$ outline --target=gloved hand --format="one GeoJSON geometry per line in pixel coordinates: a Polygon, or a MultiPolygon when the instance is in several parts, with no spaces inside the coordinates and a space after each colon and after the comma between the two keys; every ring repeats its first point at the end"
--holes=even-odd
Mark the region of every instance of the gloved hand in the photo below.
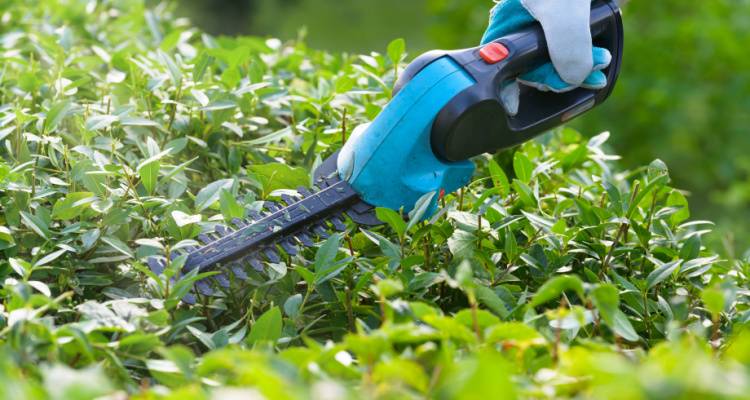
{"type": "Polygon", "coordinates": [[[518,114],[520,90],[519,83],[545,91],[561,93],[580,87],[591,89],[600,89],[606,86],[607,80],[602,70],[610,64],[612,56],[607,49],[593,47],[590,26],[591,0],[500,0],[491,13],[490,22],[482,40],[483,45],[496,39],[521,30],[539,21],[543,28],[552,62],[524,74],[515,81],[504,83],[501,89],[501,97],[506,111],[511,115],[518,114]]]}

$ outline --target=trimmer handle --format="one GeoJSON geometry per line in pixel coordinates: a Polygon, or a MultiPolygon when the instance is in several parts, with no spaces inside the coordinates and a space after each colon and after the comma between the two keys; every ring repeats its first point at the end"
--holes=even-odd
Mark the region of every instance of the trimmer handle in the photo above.
{"type": "Polygon", "coordinates": [[[620,10],[614,0],[597,0],[592,3],[591,26],[594,45],[608,49],[612,55],[612,62],[604,72],[607,76],[607,86],[599,90],[578,89],[562,94],[543,92],[527,87],[522,87],[519,113],[512,117],[505,113],[500,97],[500,88],[502,83],[536,68],[549,61],[547,46],[543,30],[539,24],[520,32],[512,34],[480,47],[454,51],[432,51],[419,57],[406,68],[396,85],[396,92],[429,64],[442,57],[450,57],[477,82],[456,96],[440,111],[433,124],[431,139],[435,154],[446,161],[461,161],[485,153],[492,153],[521,144],[590,110],[606,100],[616,84],[622,59],[624,35],[620,10]]]}

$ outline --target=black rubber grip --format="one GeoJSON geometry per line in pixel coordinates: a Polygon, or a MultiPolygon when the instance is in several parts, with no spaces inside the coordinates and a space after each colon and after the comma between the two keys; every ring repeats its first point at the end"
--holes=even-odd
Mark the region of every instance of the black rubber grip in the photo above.
{"type": "Polygon", "coordinates": [[[473,77],[476,83],[458,95],[441,110],[434,122],[432,132],[432,146],[437,156],[449,161],[461,161],[485,153],[491,153],[523,143],[592,109],[607,99],[616,84],[622,59],[624,35],[620,11],[614,0],[597,0],[592,3],[591,28],[595,46],[606,48],[612,53],[612,62],[604,72],[609,82],[605,88],[598,90],[578,89],[562,94],[541,91],[522,86],[519,114],[512,117],[506,114],[499,98],[501,84],[550,61],[544,34],[539,23],[529,29],[495,40],[510,50],[506,60],[493,64],[484,60],[479,53],[484,46],[454,51],[432,51],[417,58],[405,70],[396,86],[397,91],[430,63],[442,57],[450,57],[473,77]]]}

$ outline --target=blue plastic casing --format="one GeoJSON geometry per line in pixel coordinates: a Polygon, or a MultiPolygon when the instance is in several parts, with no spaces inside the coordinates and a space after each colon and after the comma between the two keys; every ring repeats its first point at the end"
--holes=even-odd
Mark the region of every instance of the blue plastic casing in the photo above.
{"type": "MultiPolygon", "coordinates": [[[[338,171],[341,178],[349,183],[365,202],[371,205],[410,212],[421,197],[432,192],[451,193],[468,184],[476,168],[471,161],[447,162],[436,157],[431,144],[431,133],[434,120],[440,111],[457,95],[474,84],[474,79],[460,66],[449,57],[442,57],[427,66],[401,89],[374,121],[357,129],[342,149],[338,158],[338,171]]],[[[429,215],[436,210],[438,198],[435,194],[429,215]]]]}

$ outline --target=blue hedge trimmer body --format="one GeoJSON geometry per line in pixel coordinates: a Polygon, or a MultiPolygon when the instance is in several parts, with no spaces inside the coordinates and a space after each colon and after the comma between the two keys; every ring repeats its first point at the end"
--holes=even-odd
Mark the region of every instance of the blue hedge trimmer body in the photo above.
{"type": "MultiPolygon", "coordinates": [[[[326,160],[316,171],[315,188],[298,188],[298,196],[282,196],[283,204],[266,202],[262,212],[248,211],[246,219],[235,219],[230,226],[219,225],[213,231],[199,235],[204,246],[184,249],[170,257],[187,256],[183,271],[221,269],[221,274],[197,284],[198,294],[209,295],[230,285],[229,273],[241,280],[264,270],[264,262],[280,263],[282,252],[292,256],[302,247],[313,246],[318,239],[328,237],[328,232],[347,230],[346,217],[358,225],[380,225],[373,212],[376,206],[409,212],[423,195],[433,193],[430,211],[435,211],[440,194],[453,192],[468,184],[474,172],[472,157],[513,147],[566,122],[602,103],[610,94],[617,80],[623,49],[623,30],[619,9],[613,0],[597,0],[592,4],[591,27],[595,45],[608,49],[614,57],[607,71],[608,87],[596,91],[581,89],[562,94],[540,92],[527,87],[522,91],[520,112],[513,117],[506,115],[499,98],[499,89],[503,83],[548,61],[544,34],[539,26],[500,39],[480,47],[454,51],[433,51],[420,56],[409,65],[397,82],[393,99],[372,123],[358,128],[341,150],[326,160]]],[[[151,257],[148,264],[154,272],[161,273],[167,264],[165,258],[151,257]]],[[[194,295],[190,295],[185,301],[194,301],[194,295]]]]}

